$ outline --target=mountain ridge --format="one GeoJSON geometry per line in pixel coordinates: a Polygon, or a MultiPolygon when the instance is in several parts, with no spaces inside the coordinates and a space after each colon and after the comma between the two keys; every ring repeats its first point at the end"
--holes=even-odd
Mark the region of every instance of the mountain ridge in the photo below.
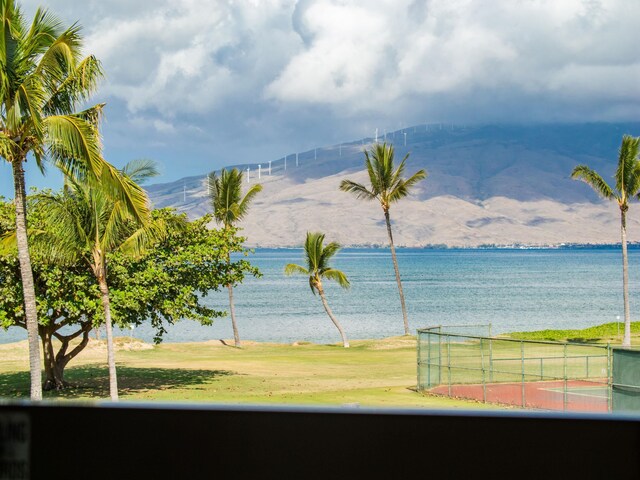
{"type": "MultiPolygon", "coordinates": [[[[511,245],[608,244],[619,243],[619,222],[616,205],[603,201],[585,184],[570,179],[571,170],[580,163],[586,163],[609,181],[615,171],[619,146],[623,134],[639,135],[640,123],[591,123],[521,126],[454,126],[418,125],[380,135],[377,140],[394,144],[397,163],[408,153],[406,175],[425,167],[430,177],[418,185],[411,196],[392,206],[391,217],[394,224],[394,238],[399,246],[426,246],[475,247],[486,244],[511,245]]],[[[374,138],[364,139],[299,152],[286,157],[236,166],[248,172],[250,183],[258,182],[258,169],[263,191],[257,196],[247,216],[240,225],[249,246],[288,247],[301,244],[307,230],[319,230],[346,246],[386,245],[388,241],[381,209],[376,203],[361,201],[337,189],[341,180],[347,178],[367,184],[362,150],[371,146],[374,138]]],[[[171,206],[195,219],[209,212],[206,174],[146,187],[154,207],[171,206]]],[[[640,223],[635,218],[632,207],[629,223],[629,240],[639,241],[640,223]]]]}

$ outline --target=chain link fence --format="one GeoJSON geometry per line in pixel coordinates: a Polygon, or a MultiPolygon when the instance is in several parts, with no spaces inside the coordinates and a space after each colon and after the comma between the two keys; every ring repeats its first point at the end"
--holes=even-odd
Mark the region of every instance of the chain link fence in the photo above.
{"type": "Polygon", "coordinates": [[[438,326],[418,330],[418,390],[430,393],[527,408],[568,411],[612,412],[612,348],[608,345],[548,342],[497,338],[491,337],[491,325],[465,325],[448,327],[438,326]]]}

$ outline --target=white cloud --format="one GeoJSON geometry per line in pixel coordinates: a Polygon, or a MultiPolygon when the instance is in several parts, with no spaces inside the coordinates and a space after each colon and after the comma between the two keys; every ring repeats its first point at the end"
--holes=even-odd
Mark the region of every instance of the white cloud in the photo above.
{"type": "MultiPolygon", "coordinates": [[[[466,96],[472,104],[477,92],[496,91],[523,98],[534,95],[537,102],[564,94],[578,102],[588,102],[592,96],[613,101],[638,100],[640,86],[620,73],[635,74],[640,63],[637,54],[637,20],[640,16],[640,3],[623,0],[355,0],[191,0],[131,2],[123,0],[90,0],[83,11],[72,0],[50,0],[51,8],[67,19],[75,13],[87,32],[87,49],[103,60],[108,77],[103,93],[124,101],[131,112],[155,112],[167,120],[182,115],[208,115],[220,110],[287,109],[302,105],[326,105],[339,118],[369,114],[389,115],[417,102],[428,106],[447,96],[466,96]]],[[[32,0],[24,3],[32,9],[32,0]]]]}
{"type": "Polygon", "coordinates": [[[525,96],[532,93],[555,96],[559,91],[587,103],[592,95],[616,101],[624,90],[623,97],[639,100],[640,84],[634,76],[639,64],[634,38],[638,38],[636,21],[640,16],[640,3],[623,1],[547,0],[474,2],[470,0],[397,1],[371,0],[357,6],[337,0],[319,0],[306,3],[306,11],[299,15],[308,39],[306,48],[294,55],[275,81],[267,87],[267,96],[284,102],[323,103],[338,106],[344,111],[366,109],[377,103],[382,111],[386,102],[445,94],[473,96],[474,91],[488,89],[506,89],[525,96]]]}
{"type": "Polygon", "coordinates": [[[263,82],[277,71],[290,55],[290,45],[296,43],[297,37],[290,29],[291,1],[248,1],[244,2],[200,0],[179,0],[175,2],[159,2],[152,5],[144,15],[127,19],[107,16],[93,26],[87,40],[88,46],[103,62],[109,74],[109,82],[106,88],[108,94],[125,100],[131,111],[155,110],[168,117],[188,113],[205,114],[230,98],[259,96],[263,82]]]}
{"type": "MultiPolygon", "coordinates": [[[[640,102],[640,61],[637,51],[637,21],[640,17],[640,2],[624,0],[147,0],[85,0],[47,0],[47,4],[68,23],[78,20],[84,27],[87,52],[94,53],[103,62],[107,78],[97,97],[108,104],[105,144],[124,155],[142,155],[146,146],[161,146],[153,154],[177,157],[190,153],[192,162],[224,162],[284,153],[373,134],[376,127],[391,129],[426,121],[467,122],[636,120],[640,102]]],[[[32,15],[39,0],[25,0],[27,17],[32,15]]]]}

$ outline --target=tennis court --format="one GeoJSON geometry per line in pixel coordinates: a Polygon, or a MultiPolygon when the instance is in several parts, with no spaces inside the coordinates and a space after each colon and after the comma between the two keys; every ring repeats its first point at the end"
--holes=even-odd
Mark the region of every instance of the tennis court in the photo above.
{"type": "Polygon", "coordinates": [[[640,379],[628,377],[640,371],[640,353],[625,350],[623,358],[621,353],[605,344],[591,344],[532,341],[491,336],[491,325],[470,325],[466,326],[436,326],[418,330],[418,389],[422,392],[523,408],[596,413],[637,409],[640,397],[640,379]],[[614,362],[618,373],[614,377],[614,362]]]}
{"type": "Polygon", "coordinates": [[[441,385],[424,391],[434,394],[467,399],[510,406],[547,410],[555,410],[602,413],[609,411],[610,407],[609,388],[604,378],[601,383],[579,380],[535,381],[512,383],[475,384],[441,385]]]}

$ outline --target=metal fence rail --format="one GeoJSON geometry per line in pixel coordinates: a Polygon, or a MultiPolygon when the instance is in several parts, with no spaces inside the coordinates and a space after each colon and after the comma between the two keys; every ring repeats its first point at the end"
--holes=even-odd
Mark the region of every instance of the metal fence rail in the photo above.
{"type": "Polygon", "coordinates": [[[437,394],[516,406],[549,410],[607,412],[612,410],[612,348],[608,345],[548,342],[498,338],[491,337],[491,325],[467,325],[453,327],[437,326],[418,330],[418,390],[437,394]]]}

